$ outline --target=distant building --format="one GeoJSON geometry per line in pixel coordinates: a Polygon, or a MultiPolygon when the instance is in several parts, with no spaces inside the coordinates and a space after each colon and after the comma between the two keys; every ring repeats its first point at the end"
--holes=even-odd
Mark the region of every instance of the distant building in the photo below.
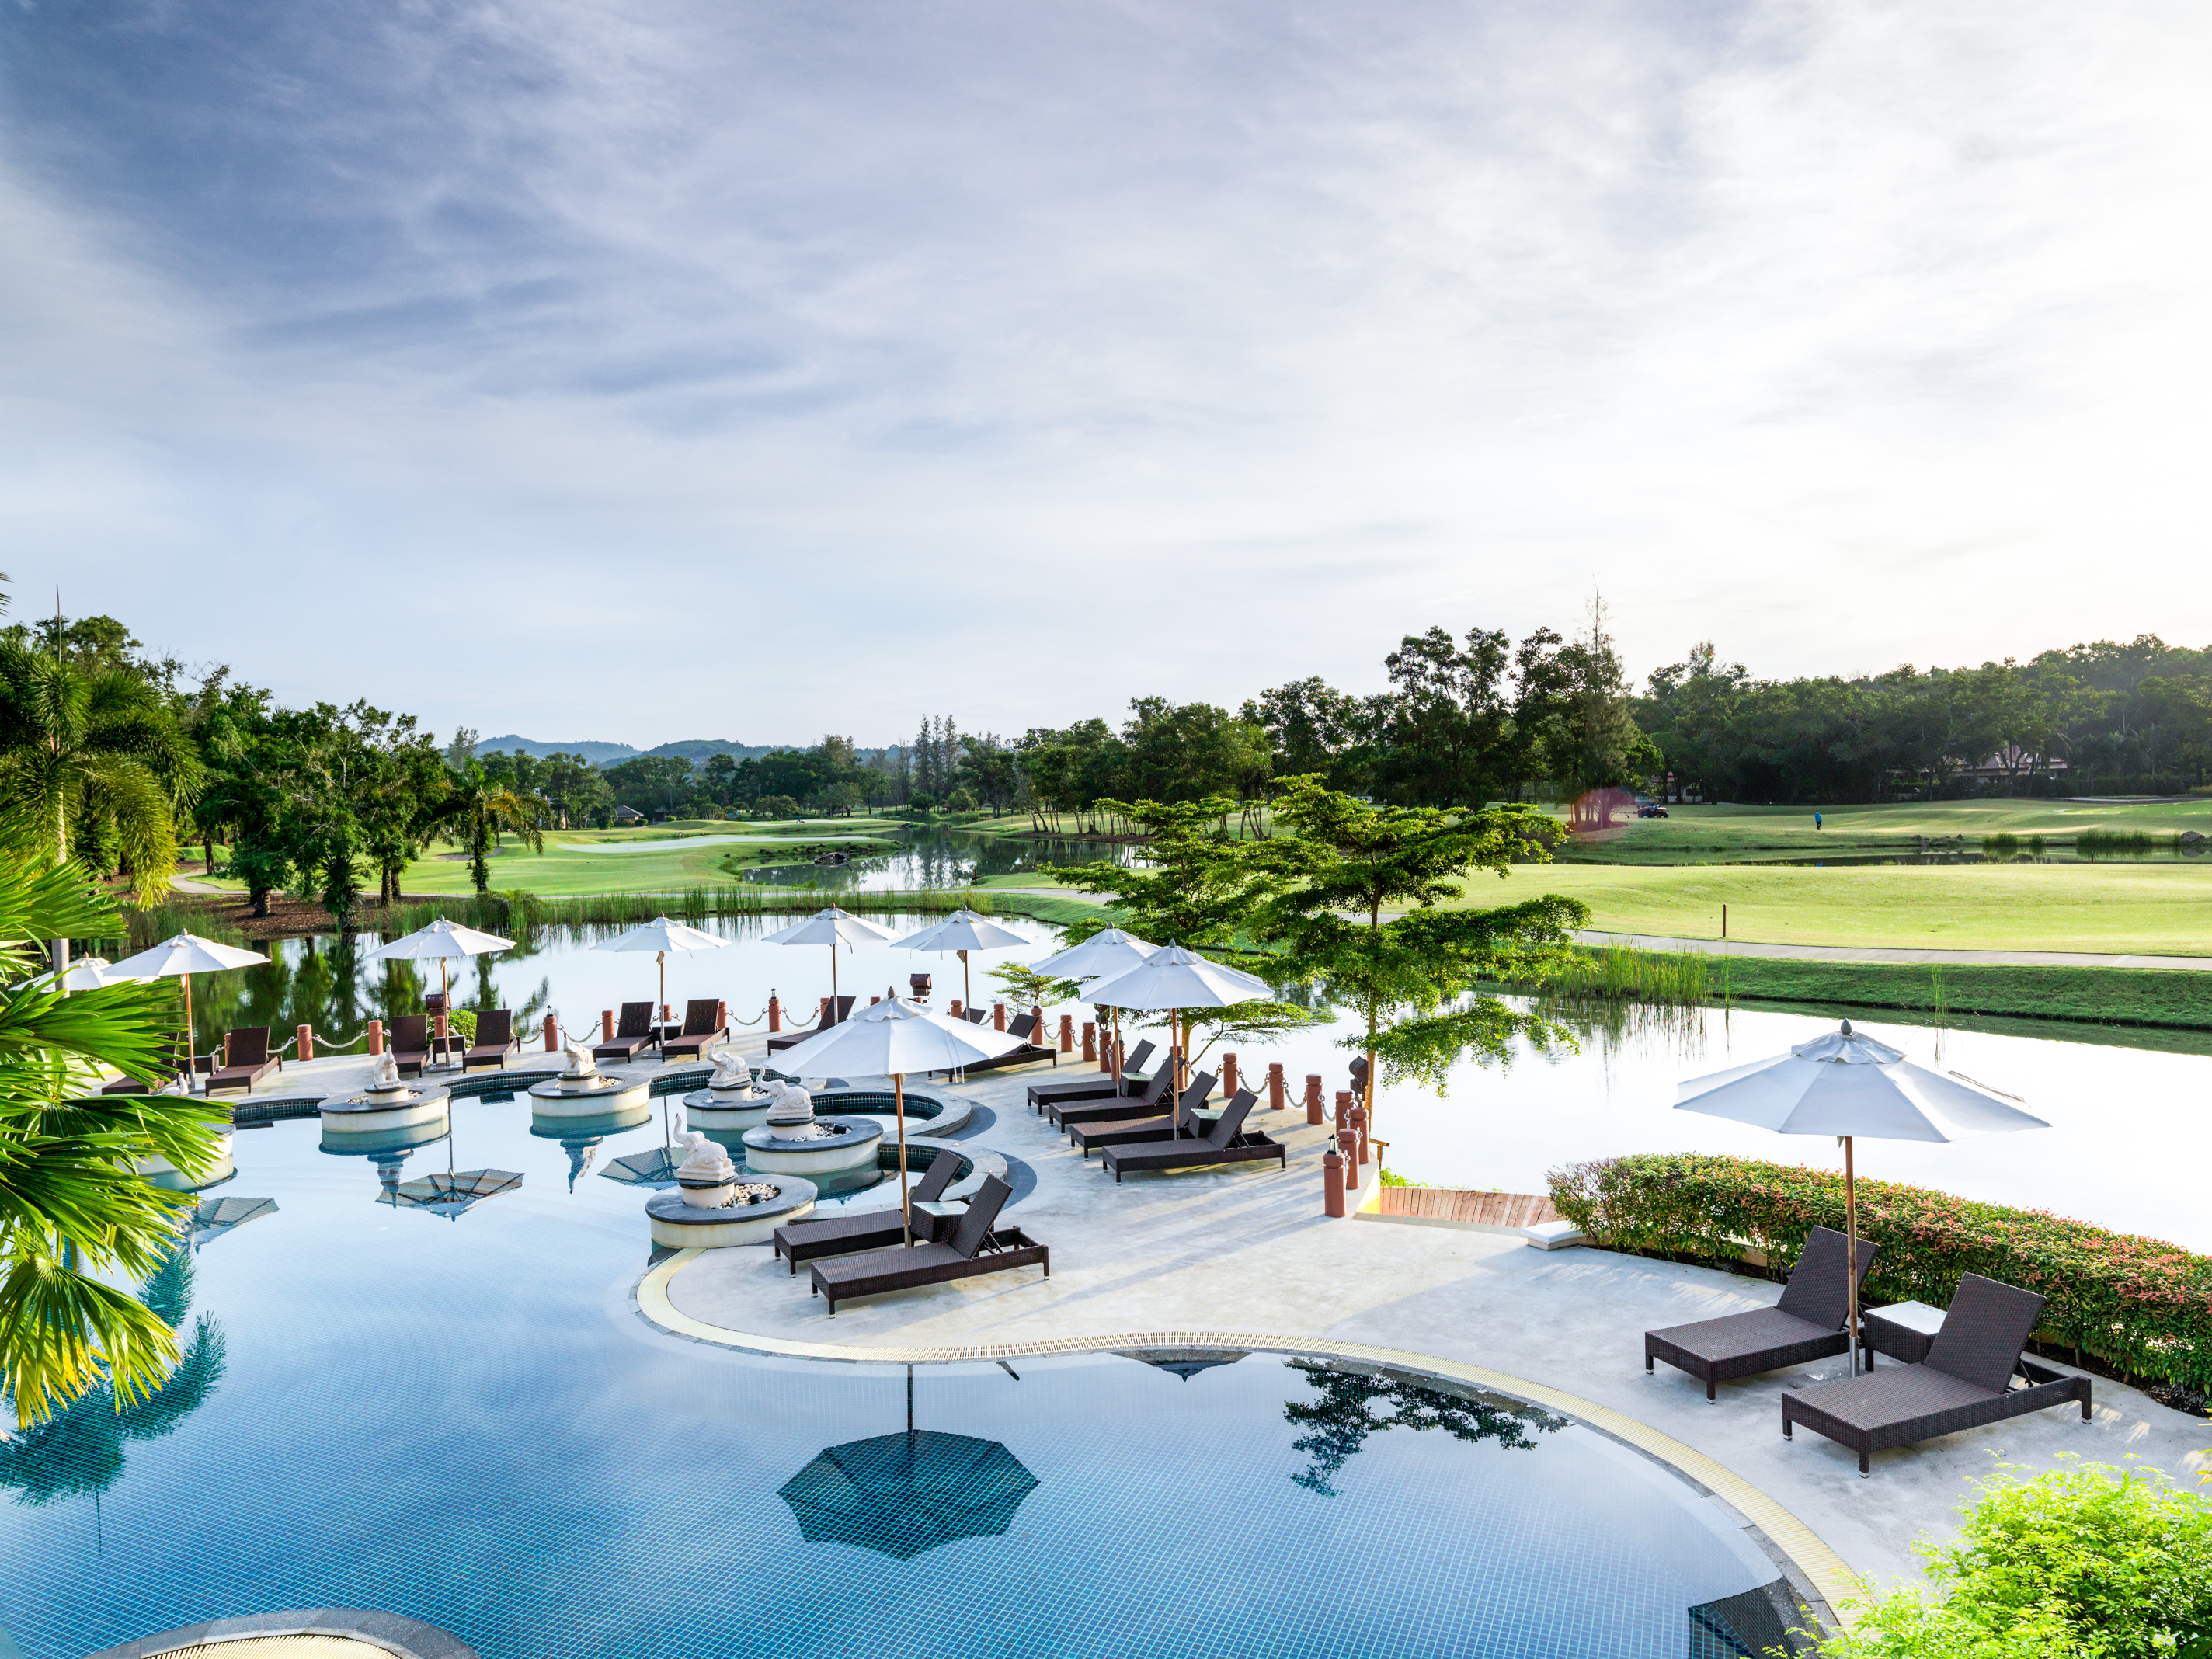
{"type": "Polygon", "coordinates": [[[1990,781],[2044,774],[2065,773],[2069,763],[2062,757],[2039,757],[2014,745],[2010,745],[1978,764],[1960,767],[1957,775],[1990,781]]]}
{"type": "Polygon", "coordinates": [[[643,823],[647,821],[644,814],[627,805],[617,805],[614,810],[613,817],[617,825],[626,826],[643,823]]]}

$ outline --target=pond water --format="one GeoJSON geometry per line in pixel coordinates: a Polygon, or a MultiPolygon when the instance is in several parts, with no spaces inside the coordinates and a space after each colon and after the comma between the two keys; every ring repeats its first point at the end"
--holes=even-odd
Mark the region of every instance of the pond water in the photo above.
{"type": "MultiPolygon", "coordinates": [[[[1042,865],[1129,864],[1135,851],[1131,844],[1056,838],[1021,838],[927,827],[883,823],[866,826],[867,834],[902,835],[908,844],[896,851],[855,857],[850,864],[836,866],[781,866],[747,872],[745,879],[781,886],[816,886],[825,890],[924,890],[955,889],[997,877],[1035,872],[1042,865]]],[[[1051,878],[1038,875],[1039,884],[1048,884],[1051,878]]]]}
{"type": "MultiPolygon", "coordinates": [[[[1866,1141],[1857,1150],[1861,1173],[2057,1212],[2212,1251],[2212,1216],[2201,1194],[2205,1151],[2212,1143],[2212,1055],[2118,1046],[2114,1030],[1941,1029],[1877,1018],[1854,1021],[1922,1064],[1956,1071],[2025,1101],[2051,1128],[1941,1144],[1866,1141]]],[[[1382,1091],[1376,1130],[1395,1172],[1425,1184],[1541,1193],[1548,1170],[1583,1159],[1650,1150],[1700,1150],[1838,1169],[1841,1153],[1831,1139],[1781,1136],[1672,1109],[1675,1082],[1784,1050],[1832,1023],[1815,1013],[1741,1009],[1660,1016],[1633,1011],[1607,1029],[1583,1027],[1577,1050],[1544,1057],[1521,1048],[1510,1066],[1457,1066],[1442,1098],[1410,1084],[1382,1091]]],[[[203,1047],[230,1025],[272,1024],[282,1037],[306,1019],[328,1036],[353,1037],[367,1018],[420,1011],[422,994],[439,982],[408,963],[363,963],[374,934],[348,945],[327,939],[282,941],[271,966],[195,981],[203,1047]]],[[[654,994],[653,958],[591,949],[593,939],[618,931],[537,928],[505,956],[478,959],[454,981],[459,1006],[512,1006],[532,1028],[550,1006],[573,1031],[594,1027],[600,1010],[654,994]]],[[[714,995],[757,1031],[771,989],[781,994],[789,1025],[805,1024],[830,986],[830,950],[761,944],[793,918],[718,918],[704,925],[733,946],[669,960],[668,1000],[714,995]]],[[[959,962],[872,943],[837,951],[839,988],[864,995],[907,990],[910,972],[933,972],[938,1006],[962,994],[959,962]]],[[[1322,1073],[1329,1093],[1346,1085],[1348,1019],[1240,1054],[1248,1076],[1283,1060],[1295,1098],[1308,1072],[1322,1073]]],[[[999,921],[1036,942],[1034,951],[977,954],[970,969],[975,1000],[993,1000],[992,964],[1042,958],[1057,937],[1054,927],[1022,917],[999,921]]],[[[918,931],[934,917],[889,915],[867,918],[897,936],[918,931]]],[[[1049,1010],[1087,1019],[1088,1004],[1049,1010]]]]}

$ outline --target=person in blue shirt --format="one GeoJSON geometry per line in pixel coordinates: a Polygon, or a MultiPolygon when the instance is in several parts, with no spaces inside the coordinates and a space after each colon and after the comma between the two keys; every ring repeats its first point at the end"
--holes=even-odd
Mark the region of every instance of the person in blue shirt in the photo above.
{"type": "Polygon", "coordinates": [[[1823,826],[1822,814],[1816,809],[1814,818],[1816,832],[1820,830],[1823,826]]]}

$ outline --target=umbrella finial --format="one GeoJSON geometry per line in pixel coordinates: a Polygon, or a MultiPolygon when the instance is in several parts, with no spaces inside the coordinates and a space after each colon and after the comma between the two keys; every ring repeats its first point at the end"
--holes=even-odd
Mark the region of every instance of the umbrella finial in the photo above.
{"type": "Polygon", "coordinates": [[[1847,1037],[1853,1033],[1850,1020],[1846,1019],[1841,1022],[1841,1033],[1847,1037]]]}

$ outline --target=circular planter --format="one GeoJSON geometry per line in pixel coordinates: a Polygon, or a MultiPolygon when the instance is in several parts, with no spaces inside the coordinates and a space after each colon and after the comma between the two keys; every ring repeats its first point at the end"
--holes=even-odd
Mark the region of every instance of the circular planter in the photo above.
{"type": "Polygon", "coordinates": [[[826,1192],[841,1192],[873,1184],[878,1177],[878,1146],[884,1134],[882,1125],[869,1120],[817,1117],[817,1125],[837,1127],[842,1132],[832,1137],[785,1140],[767,1125],[744,1132],[744,1164],[750,1171],[770,1178],[787,1175],[806,1177],[826,1192]]]}
{"type": "Polygon", "coordinates": [[[776,1197],[758,1203],[714,1209],[697,1209],[686,1203],[680,1190],[657,1194],[646,1205],[652,1239],[656,1245],[673,1249],[711,1249],[762,1244],[770,1242],[775,1228],[812,1212],[818,1193],[815,1183],[801,1177],[781,1175],[764,1178],[779,1189],[776,1197]]]}
{"type": "Polygon", "coordinates": [[[738,1134],[763,1125],[772,1100],[763,1095],[750,1100],[720,1100],[708,1089],[684,1094],[682,1098],[687,1127],[713,1133],[738,1134]]]}
{"type": "Polygon", "coordinates": [[[450,1118],[443,1115],[432,1121],[387,1130],[354,1133],[324,1132],[319,1147],[324,1154],[343,1157],[368,1156],[381,1158],[392,1154],[404,1152],[444,1139],[450,1132],[450,1118]]]}
{"type": "MultiPolygon", "coordinates": [[[[908,1139],[922,1134],[940,1137],[955,1133],[967,1123],[974,1109],[974,1102],[952,1094],[942,1097],[908,1091],[904,1101],[908,1139]]],[[[858,1114],[881,1120],[886,1135],[896,1139],[896,1098],[890,1090],[850,1090],[816,1091],[813,1097],[817,1114],[842,1117],[858,1114]]]]}
{"type": "Polygon", "coordinates": [[[399,1091],[382,1093],[371,1090],[352,1097],[325,1102],[319,1109],[325,1135],[353,1135],[385,1133],[444,1121],[450,1109],[451,1091],[444,1087],[416,1083],[399,1091]]]}
{"type": "Polygon", "coordinates": [[[641,1104],[629,1110],[532,1121],[528,1133],[535,1138],[564,1140],[601,1137],[623,1132],[644,1125],[653,1120],[650,1104],[641,1104]]]}
{"type": "Polygon", "coordinates": [[[650,1098],[650,1084],[645,1079],[634,1081],[602,1076],[599,1086],[589,1089],[573,1088],[556,1078],[533,1086],[528,1091],[532,1117],[542,1119],[603,1117],[647,1107],[650,1098]]]}

